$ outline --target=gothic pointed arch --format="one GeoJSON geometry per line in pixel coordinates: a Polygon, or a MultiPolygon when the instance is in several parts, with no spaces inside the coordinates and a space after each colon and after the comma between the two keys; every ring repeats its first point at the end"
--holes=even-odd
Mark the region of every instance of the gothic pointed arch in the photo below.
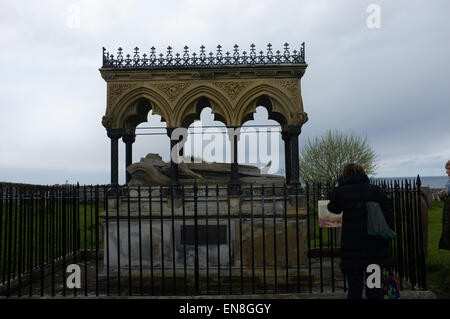
{"type": "Polygon", "coordinates": [[[211,107],[212,111],[216,120],[223,122],[227,126],[232,125],[232,119],[233,109],[231,104],[227,98],[217,90],[207,85],[201,85],[190,90],[180,98],[175,106],[174,113],[176,116],[175,121],[175,125],[179,127],[188,127],[193,122],[200,119],[200,114],[204,107],[211,107]]]}
{"type": "Polygon", "coordinates": [[[299,101],[291,98],[279,88],[272,85],[265,84],[261,84],[250,88],[246,91],[238,101],[236,105],[237,115],[236,121],[237,125],[241,125],[245,122],[252,119],[257,107],[259,106],[263,106],[267,109],[270,119],[277,121],[282,127],[286,127],[290,125],[300,125],[306,122],[306,115],[303,111],[302,105],[297,105],[294,103],[299,101]]]}
{"type": "Polygon", "coordinates": [[[132,89],[122,95],[114,105],[109,110],[110,112],[105,116],[109,118],[109,125],[115,128],[132,129],[141,123],[146,122],[148,114],[151,109],[153,114],[160,115],[162,121],[167,122],[168,127],[170,124],[171,116],[170,112],[171,108],[169,103],[165,100],[163,96],[156,91],[147,87],[140,87],[138,88],[132,89]]]}

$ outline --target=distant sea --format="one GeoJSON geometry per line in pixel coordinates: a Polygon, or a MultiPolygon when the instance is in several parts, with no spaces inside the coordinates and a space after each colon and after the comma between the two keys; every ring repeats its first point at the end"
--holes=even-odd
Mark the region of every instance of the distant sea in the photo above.
{"type": "MultiPolygon", "coordinates": [[[[426,187],[434,188],[436,189],[440,189],[444,188],[448,180],[448,176],[420,176],[421,182],[421,186],[426,187]]],[[[413,180],[415,183],[415,181],[417,177],[378,177],[373,179],[378,180],[385,180],[389,181],[390,180],[403,180],[407,179],[409,181],[413,180]]]]}

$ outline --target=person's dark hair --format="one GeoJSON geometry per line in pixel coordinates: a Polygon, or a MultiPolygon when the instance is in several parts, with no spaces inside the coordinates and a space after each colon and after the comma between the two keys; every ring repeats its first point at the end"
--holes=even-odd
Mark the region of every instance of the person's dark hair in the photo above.
{"type": "Polygon", "coordinates": [[[446,169],[450,167],[450,159],[448,162],[447,160],[445,167],[446,169]]]}
{"type": "Polygon", "coordinates": [[[342,177],[343,175],[344,182],[347,181],[353,177],[357,175],[361,176],[365,176],[366,175],[365,171],[363,167],[355,163],[348,163],[344,165],[343,170],[342,177]]]}

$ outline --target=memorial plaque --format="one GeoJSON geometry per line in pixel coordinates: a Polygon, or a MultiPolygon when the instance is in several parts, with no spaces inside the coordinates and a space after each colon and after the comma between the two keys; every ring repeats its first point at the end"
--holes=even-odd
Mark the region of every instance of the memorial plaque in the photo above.
{"type": "MultiPolygon", "coordinates": [[[[198,245],[207,245],[227,244],[227,225],[198,225],[197,227],[198,245]]],[[[181,227],[181,244],[191,245],[195,245],[195,225],[186,225],[181,227]]]]}

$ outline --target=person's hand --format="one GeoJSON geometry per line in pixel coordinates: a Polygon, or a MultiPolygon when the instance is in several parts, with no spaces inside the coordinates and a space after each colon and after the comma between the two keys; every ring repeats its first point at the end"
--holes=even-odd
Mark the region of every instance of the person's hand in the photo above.
{"type": "Polygon", "coordinates": [[[443,189],[439,192],[439,196],[442,198],[444,198],[446,194],[446,190],[444,189],[443,189]]]}

